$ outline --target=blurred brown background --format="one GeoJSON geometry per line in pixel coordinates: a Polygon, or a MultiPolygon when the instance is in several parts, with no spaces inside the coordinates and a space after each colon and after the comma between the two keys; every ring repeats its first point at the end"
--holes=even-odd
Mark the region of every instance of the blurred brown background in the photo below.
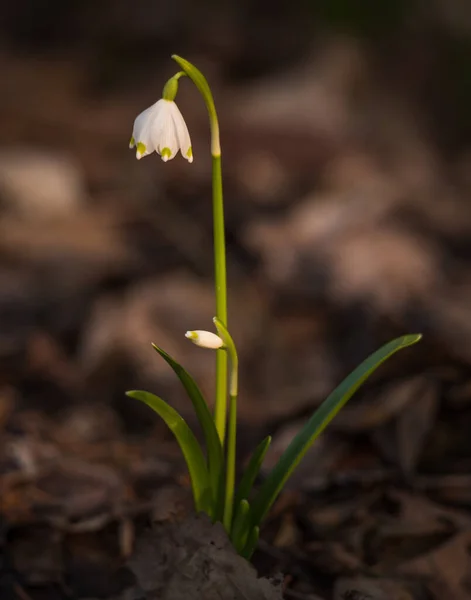
{"type": "MultiPolygon", "coordinates": [[[[292,489],[328,489],[325,478],[354,473],[382,481],[408,481],[427,495],[444,487],[448,502],[470,508],[471,427],[471,6],[468,0],[383,0],[207,1],[119,0],[51,2],[20,0],[4,3],[0,19],[0,395],[2,510],[6,531],[30,532],[31,522],[70,534],[72,522],[109,515],[92,531],[133,529],[136,515],[145,516],[163,504],[162,490],[177,490],[169,463],[184,473],[177,451],[156,415],[123,395],[128,388],[145,388],[161,395],[193,422],[192,411],[173,374],[149,345],[154,341],[186,366],[211,398],[214,355],[190,345],[183,335],[187,329],[210,329],[214,312],[209,131],[203,101],[188,80],[182,80],[177,100],[192,135],[195,160],[191,166],[179,156],[165,166],[155,154],[138,162],[128,147],[134,117],[160,97],[163,84],[177,70],[169,55],[177,53],[199,66],[212,85],[221,124],[228,251],[230,328],[241,354],[240,460],[265,433],[275,433],[270,465],[308,414],[352,368],[383,343],[403,333],[423,332],[424,341],[386,364],[361,396],[351,402],[293,480],[292,489]]],[[[109,597],[121,590],[87,588],[61,553],[34,578],[14,535],[8,532],[5,595],[18,585],[34,597],[109,597]],[[68,596],[56,581],[65,575],[74,593],[68,596]]],[[[331,589],[334,575],[315,592],[331,589]]],[[[453,587],[451,598],[469,597],[453,587]]],[[[123,542],[125,555],[133,543],[123,542]]]]}

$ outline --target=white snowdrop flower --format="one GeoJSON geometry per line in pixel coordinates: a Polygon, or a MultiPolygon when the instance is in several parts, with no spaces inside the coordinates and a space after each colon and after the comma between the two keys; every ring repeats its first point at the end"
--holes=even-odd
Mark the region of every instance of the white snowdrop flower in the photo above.
{"type": "Polygon", "coordinates": [[[187,331],[185,336],[198,346],[205,348],[214,349],[218,349],[223,347],[224,345],[222,338],[212,332],[200,330],[194,331],[187,331]]]}
{"type": "Polygon", "coordinates": [[[187,126],[177,104],[172,100],[163,98],[137,116],[135,120],[130,144],[130,148],[136,147],[136,158],[139,159],[156,151],[161,157],[164,162],[175,157],[179,150],[184,158],[191,163],[193,159],[191,141],[187,126]]]}

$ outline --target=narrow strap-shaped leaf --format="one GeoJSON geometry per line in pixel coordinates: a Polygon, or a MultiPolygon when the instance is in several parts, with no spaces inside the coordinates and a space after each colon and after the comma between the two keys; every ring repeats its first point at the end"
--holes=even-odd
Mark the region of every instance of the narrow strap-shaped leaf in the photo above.
{"type": "Polygon", "coordinates": [[[241,501],[250,497],[250,493],[253,485],[258,475],[265,456],[272,440],[271,436],[267,436],[257,447],[253,453],[249,462],[240,481],[234,502],[234,506],[238,507],[241,501]]]}
{"type": "Polygon", "coordinates": [[[196,438],[184,419],[180,416],[178,412],[160,398],[148,392],[147,391],[128,391],[126,395],[139,400],[151,407],[165,422],[174,435],[181,449],[187,464],[191,480],[196,511],[203,511],[212,517],[214,506],[210,483],[209,475],[204,455],[200,446],[196,438]]]}
{"type": "Polygon", "coordinates": [[[284,485],[311,445],[329,423],[357,390],[376,369],[382,363],[397,351],[413,344],[420,340],[421,335],[407,335],[390,342],[371,355],[348,376],[328,397],[292,441],[266,479],[260,488],[251,506],[251,512],[252,526],[259,525],[267,514],[284,485]]]}
{"type": "Polygon", "coordinates": [[[243,558],[250,560],[256,548],[258,542],[260,530],[259,526],[254,526],[250,531],[246,544],[244,548],[240,553],[243,558]]]}
{"type": "Polygon", "coordinates": [[[250,509],[249,503],[246,499],[242,499],[236,507],[230,538],[237,552],[241,552],[245,547],[250,529],[249,513],[250,509]]]}
{"type": "Polygon", "coordinates": [[[222,496],[224,492],[224,458],[223,451],[213,418],[201,391],[196,383],[189,373],[177,362],[161,348],[153,344],[153,347],[168,364],[173,370],[181,382],[191,401],[204,434],[207,449],[208,459],[209,471],[215,506],[215,519],[222,519],[223,501],[222,496]]]}

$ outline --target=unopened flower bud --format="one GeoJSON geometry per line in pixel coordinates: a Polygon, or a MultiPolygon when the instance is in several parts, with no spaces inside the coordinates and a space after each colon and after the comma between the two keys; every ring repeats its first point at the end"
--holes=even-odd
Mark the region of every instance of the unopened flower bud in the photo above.
{"type": "Polygon", "coordinates": [[[224,343],[221,337],[211,332],[202,330],[196,330],[194,331],[186,331],[185,337],[192,341],[196,345],[204,348],[215,349],[219,349],[223,347],[224,343]]]}

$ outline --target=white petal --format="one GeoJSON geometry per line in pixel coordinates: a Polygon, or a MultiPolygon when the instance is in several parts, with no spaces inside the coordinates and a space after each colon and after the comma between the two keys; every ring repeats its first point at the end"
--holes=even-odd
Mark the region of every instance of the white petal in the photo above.
{"type": "Polygon", "coordinates": [[[177,105],[173,101],[171,110],[172,112],[172,116],[180,150],[183,157],[187,159],[191,163],[193,160],[190,135],[185,121],[182,114],[177,105]]]}
{"type": "Polygon", "coordinates": [[[156,108],[157,103],[142,111],[136,118],[134,122],[133,131],[132,137],[136,140],[139,140],[142,132],[150,116],[156,108]]]}
{"type": "Polygon", "coordinates": [[[164,161],[171,159],[175,156],[178,151],[179,147],[176,131],[172,116],[172,107],[174,103],[171,101],[161,100],[162,104],[159,108],[159,113],[152,124],[152,141],[153,145],[164,161]]]}
{"type": "Polygon", "coordinates": [[[159,109],[157,105],[159,103],[155,103],[137,116],[134,123],[132,137],[134,141],[134,145],[136,146],[136,157],[139,159],[152,153],[156,148],[152,145],[151,130],[151,125],[153,121],[158,115],[159,109]]]}

